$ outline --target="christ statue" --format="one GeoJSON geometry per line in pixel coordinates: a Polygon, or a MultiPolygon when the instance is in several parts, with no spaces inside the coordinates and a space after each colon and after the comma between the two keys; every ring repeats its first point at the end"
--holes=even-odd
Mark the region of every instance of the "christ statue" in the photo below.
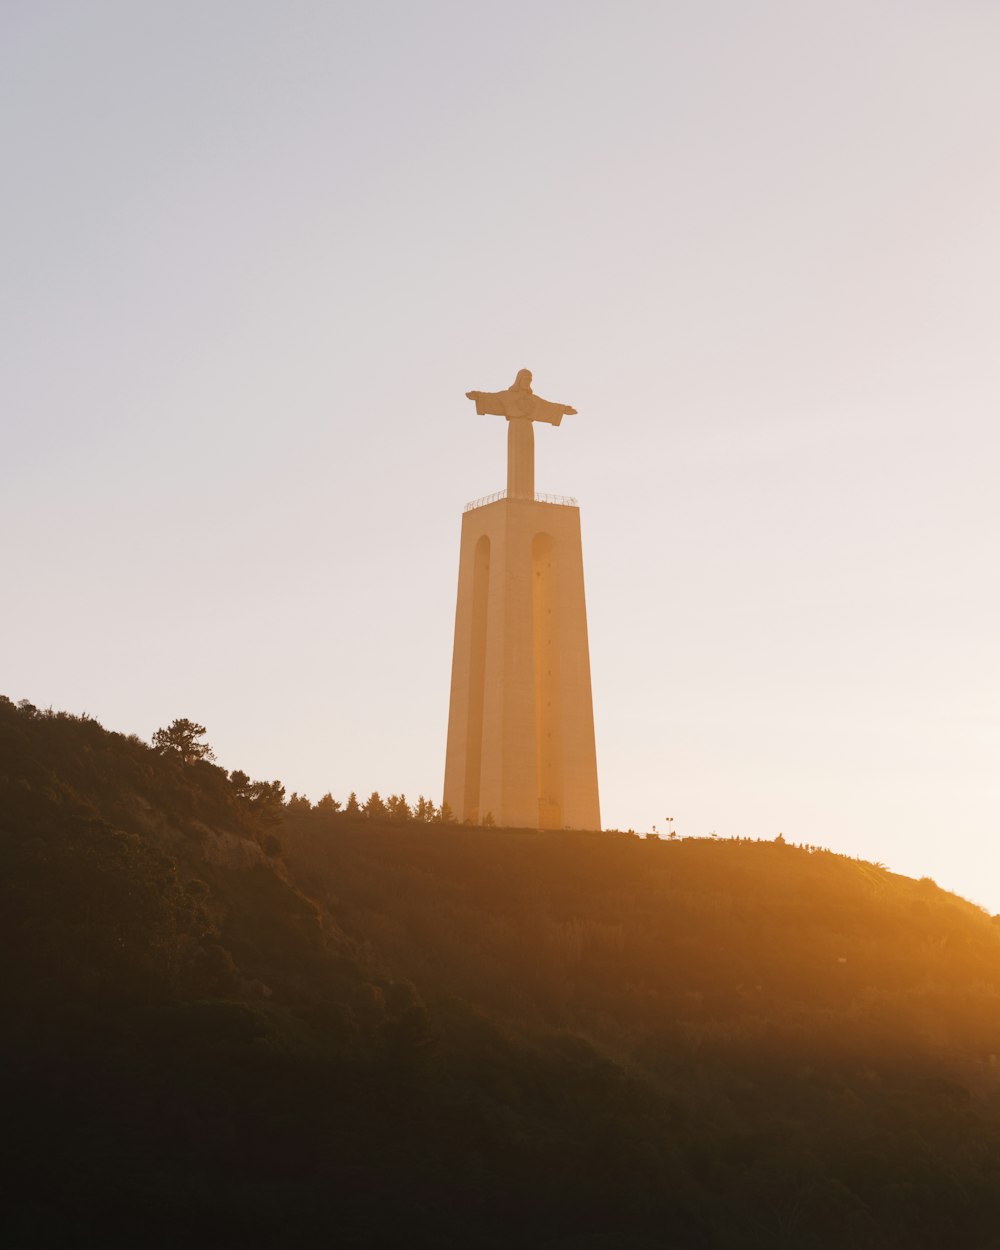
{"type": "Polygon", "coordinates": [[[520,419],[545,422],[558,426],[563,416],[576,414],[576,410],[569,406],[544,400],[534,394],[531,387],[532,375],[529,369],[520,369],[513,385],[507,390],[494,393],[471,391],[466,393],[467,397],[475,401],[477,413],[503,416],[509,420],[520,419]]]}

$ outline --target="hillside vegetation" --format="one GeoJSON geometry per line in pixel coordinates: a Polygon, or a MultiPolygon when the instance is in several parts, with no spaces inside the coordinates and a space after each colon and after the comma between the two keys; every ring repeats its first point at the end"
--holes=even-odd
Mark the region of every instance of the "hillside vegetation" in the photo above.
{"type": "Polygon", "coordinates": [[[1000,926],[979,909],[936,888],[839,855],[771,843],[460,828],[446,823],[376,820],[280,799],[280,788],[104,730],[95,722],[0,701],[0,920],[3,942],[5,1172],[18,1198],[0,1216],[5,1245],[192,1244],[502,1247],[1000,1247],[1000,926]]]}

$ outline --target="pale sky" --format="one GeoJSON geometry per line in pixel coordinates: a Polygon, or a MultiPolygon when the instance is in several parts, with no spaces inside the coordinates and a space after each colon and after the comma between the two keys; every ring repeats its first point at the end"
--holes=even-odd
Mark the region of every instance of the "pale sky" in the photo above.
{"type": "Polygon", "coordinates": [[[937,882],[1000,912],[1000,599],[995,554],[1000,523],[1000,7],[988,0],[712,0],[298,3],[289,0],[8,0],[0,6],[0,399],[1,691],[147,737],[179,715],[205,722],[220,762],[308,794],[441,793],[462,504],[504,486],[505,422],[476,414],[464,391],[504,389],[527,366],[540,395],[578,408],[560,427],[537,430],[537,488],[581,499],[602,815],[607,826],[773,837],[822,845],[937,882]]]}

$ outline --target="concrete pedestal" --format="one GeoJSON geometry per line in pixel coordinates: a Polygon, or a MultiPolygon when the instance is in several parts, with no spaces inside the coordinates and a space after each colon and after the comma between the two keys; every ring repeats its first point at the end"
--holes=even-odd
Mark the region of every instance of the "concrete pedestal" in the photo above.
{"type": "Polygon", "coordinates": [[[576,507],[535,501],[526,491],[525,457],[515,454],[514,442],[532,433],[530,422],[512,421],[509,433],[511,460],[509,480],[521,496],[505,498],[466,512],[463,517],[444,798],[458,819],[480,825],[489,814],[498,826],[600,829],[600,819],[579,513],[576,507]]]}

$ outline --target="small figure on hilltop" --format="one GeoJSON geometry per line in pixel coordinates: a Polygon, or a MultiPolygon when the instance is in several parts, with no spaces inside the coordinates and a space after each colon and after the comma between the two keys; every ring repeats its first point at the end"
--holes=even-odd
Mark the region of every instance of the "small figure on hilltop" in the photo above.
{"type": "Polygon", "coordinates": [[[469,391],[465,395],[476,402],[477,414],[500,415],[509,419],[524,419],[541,421],[558,426],[564,415],[575,415],[577,410],[573,407],[544,400],[534,394],[531,387],[532,373],[527,369],[521,369],[517,374],[514,384],[505,391],[490,393],[478,391],[469,391]]]}

